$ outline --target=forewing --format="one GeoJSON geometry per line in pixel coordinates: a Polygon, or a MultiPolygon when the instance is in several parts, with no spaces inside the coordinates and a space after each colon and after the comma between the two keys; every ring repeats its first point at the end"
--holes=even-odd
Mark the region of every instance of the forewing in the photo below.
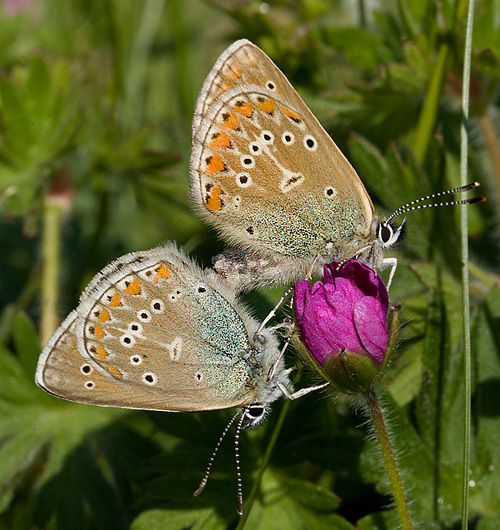
{"type": "Polygon", "coordinates": [[[193,125],[193,150],[190,165],[192,199],[198,213],[208,222],[216,227],[231,241],[255,250],[266,249],[272,253],[304,257],[321,253],[327,243],[337,244],[355,237],[363,238],[369,234],[373,213],[373,206],[357,174],[282,73],[262,51],[248,41],[238,41],[222,54],[207,78],[197,103],[193,125]]]}
{"type": "Polygon", "coordinates": [[[77,309],[71,313],[49,342],[40,359],[37,371],[37,383],[48,392],[70,400],[100,405],[153,410],[180,411],[216,409],[240,405],[251,399],[247,389],[251,372],[243,356],[249,349],[248,334],[239,315],[228,301],[205,281],[203,274],[171,247],[124,256],[107,267],[96,276],[84,293],[77,309]]]}

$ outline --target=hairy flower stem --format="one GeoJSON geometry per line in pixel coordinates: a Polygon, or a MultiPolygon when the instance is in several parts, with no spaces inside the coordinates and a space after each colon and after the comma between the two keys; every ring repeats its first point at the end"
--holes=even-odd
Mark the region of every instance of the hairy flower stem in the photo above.
{"type": "Polygon", "coordinates": [[[402,529],[409,530],[414,528],[405,491],[403,484],[400,470],[395,455],[382,408],[377,393],[373,388],[365,393],[366,401],[372,424],[380,449],[396,506],[402,529]]]}

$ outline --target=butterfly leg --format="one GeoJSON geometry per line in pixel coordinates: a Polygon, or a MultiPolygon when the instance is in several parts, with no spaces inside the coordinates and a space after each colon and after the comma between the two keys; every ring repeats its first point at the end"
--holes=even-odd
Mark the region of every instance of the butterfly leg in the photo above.
{"type": "Polygon", "coordinates": [[[326,382],[322,384],[303,388],[290,394],[286,387],[278,380],[277,385],[278,387],[284,395],[286,397],[293,400],[297,399],[309,393],[326,387],[330,382],[326,382]]]}
{"type": "Polygon", "coordinates": [[[397,258],[384,258],[382,261],[380,269],[389,268],[390,266],[389,280],[388,278],[387,286],[387,290],[389,290],[396,270],[398,262],[397,258]]]}
{"type": "MultiPolygon", "coordinates": [[[[269,370],[267,379],[270,381],[272,380],[278,367],[285,352],[291,340],[293,335],[291,334],[290,334],[280,352],[278,356],[269,370]]],[[[286,372],[290,372],[294,369],[292,368],[287,370],[286,371],[286,372]]]]}

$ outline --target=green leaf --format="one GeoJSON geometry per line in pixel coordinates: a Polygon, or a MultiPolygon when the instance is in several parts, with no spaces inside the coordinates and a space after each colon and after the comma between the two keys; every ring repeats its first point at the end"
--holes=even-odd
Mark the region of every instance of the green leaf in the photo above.
{"type": "Polygon", "coordinates": [[[16,316],[13,325],[13,336],[16,350],[20,362],[28,377],[34,378],[37,363],[41,350],[37,332],[32,322],[25,313],[19,312],[16,316]]]}
{"type": "Polygon", "coordinates": [[[375,70],[379,62],[378,57],[379,51],[383,41],[381,37],[364,29],[355,27],[344,28],[336,27],[324,27],[317,31],[319,37],[327,44],[340,51],[345,54],[349,61],[358,66],[370,70],[375,70]]]}

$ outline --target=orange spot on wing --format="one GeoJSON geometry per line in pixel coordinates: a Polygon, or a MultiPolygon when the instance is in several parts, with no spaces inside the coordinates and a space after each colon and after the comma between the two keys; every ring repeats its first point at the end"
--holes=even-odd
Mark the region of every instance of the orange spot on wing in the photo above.
{"type": "Polygon", "coordinates": [[[107,369],[108,369],[108,371],[112,373],[112,374],[117,376],[121,378],[122,377],[122,373],[115,367],[111,365],[109,365],[107,369]]]}
{"type": "Polygon", "coordinates": [[[99,316],[98,321],[102,323],[110,320],[110,316],[108,311],[106,310],[108,309],[103,308],[99,316]]]}
{"type": "Polygon", "coordinates": [[[95,330],[94,337],[99,340],[103,338],[105,336],[105,332],[104,331],[100,325],[96,324],[95,326],[95,330]]]}
{"type": "Polygon", "coordinates": [[[110,307],[117,307],[122,305],[121,302],[121,298],[119,293],[117,291],[109,303],[110,307]]]}
{"type": "Polygon", "coordinates": [[[225,127],[232,130],[238,130],[239,128],[239,124],[237,116],[234,112],[232,112],[226,117],[225,118],[222,124],[225,127]]]}
{"type": "Polygon", "coordinates": [[[251,104],[247,102],[243,105],[234,107],[234,111],[237,112],[242,115],[249,118],[251,117],[253,112],[253,108],[251,104]]]}
{"type": "Polygon", "coordinates": [[[229,148],[231,147],[231,143],[228,136],[226,132],[222,131],[211,141],[210,146],[212,148],[229,148]]]}
{"type": "Polygon", "coordinates": [[[153,281],[157,284],[160,279],[167,279],[170,275],[170,271],[166,266],[165,264],[161,264],[153,281]]]}
{"type": "Polygon", "coordinates": [[[273,101],[269,99],[266,99],[266,100],[256,103],[257,108],[262,111],[268,114],[273,114],[275,110],[275,105],[273,101]]]}
{"type": "Polygon", "coordinates": [[[293,111],[285,107],[281,107],[281,109],[285,115],[294,121],[298,123],[299,123],[302,121],[302,117],[293,111]]]}
{"type": "Polygon", "coordinates": [[[222,207],[222,201],[220,197],[219,197],[222,192],[221,186],[216,186],[211,190],[210,195],[206,201],[207,209],[214,211],[220,211],[222,207]]]}
{"type": "Polygon", "coordinates": [[[132,281],[127,287],[124,291],[127,294],[132,295],[136,295],[140,294],[141,288],[141,281],[137,278],[135,277],[132,281]]]}
{"type": "Polygon", "coordinates": [[[206,168],[206,172],[210,174],[218,173],[223,171],[227,168],[226,167],[220,155],[216,153],[215,153],[210,157],[209,161],[210,160],[206,168]]]}
{"type": "Polygon", "coordinates": [[[108,354],[107,353],[104,347],[100,345],[96,345],[95,347],[97,352],[96,358],[101,361],[105,360],[108,354]]]}

